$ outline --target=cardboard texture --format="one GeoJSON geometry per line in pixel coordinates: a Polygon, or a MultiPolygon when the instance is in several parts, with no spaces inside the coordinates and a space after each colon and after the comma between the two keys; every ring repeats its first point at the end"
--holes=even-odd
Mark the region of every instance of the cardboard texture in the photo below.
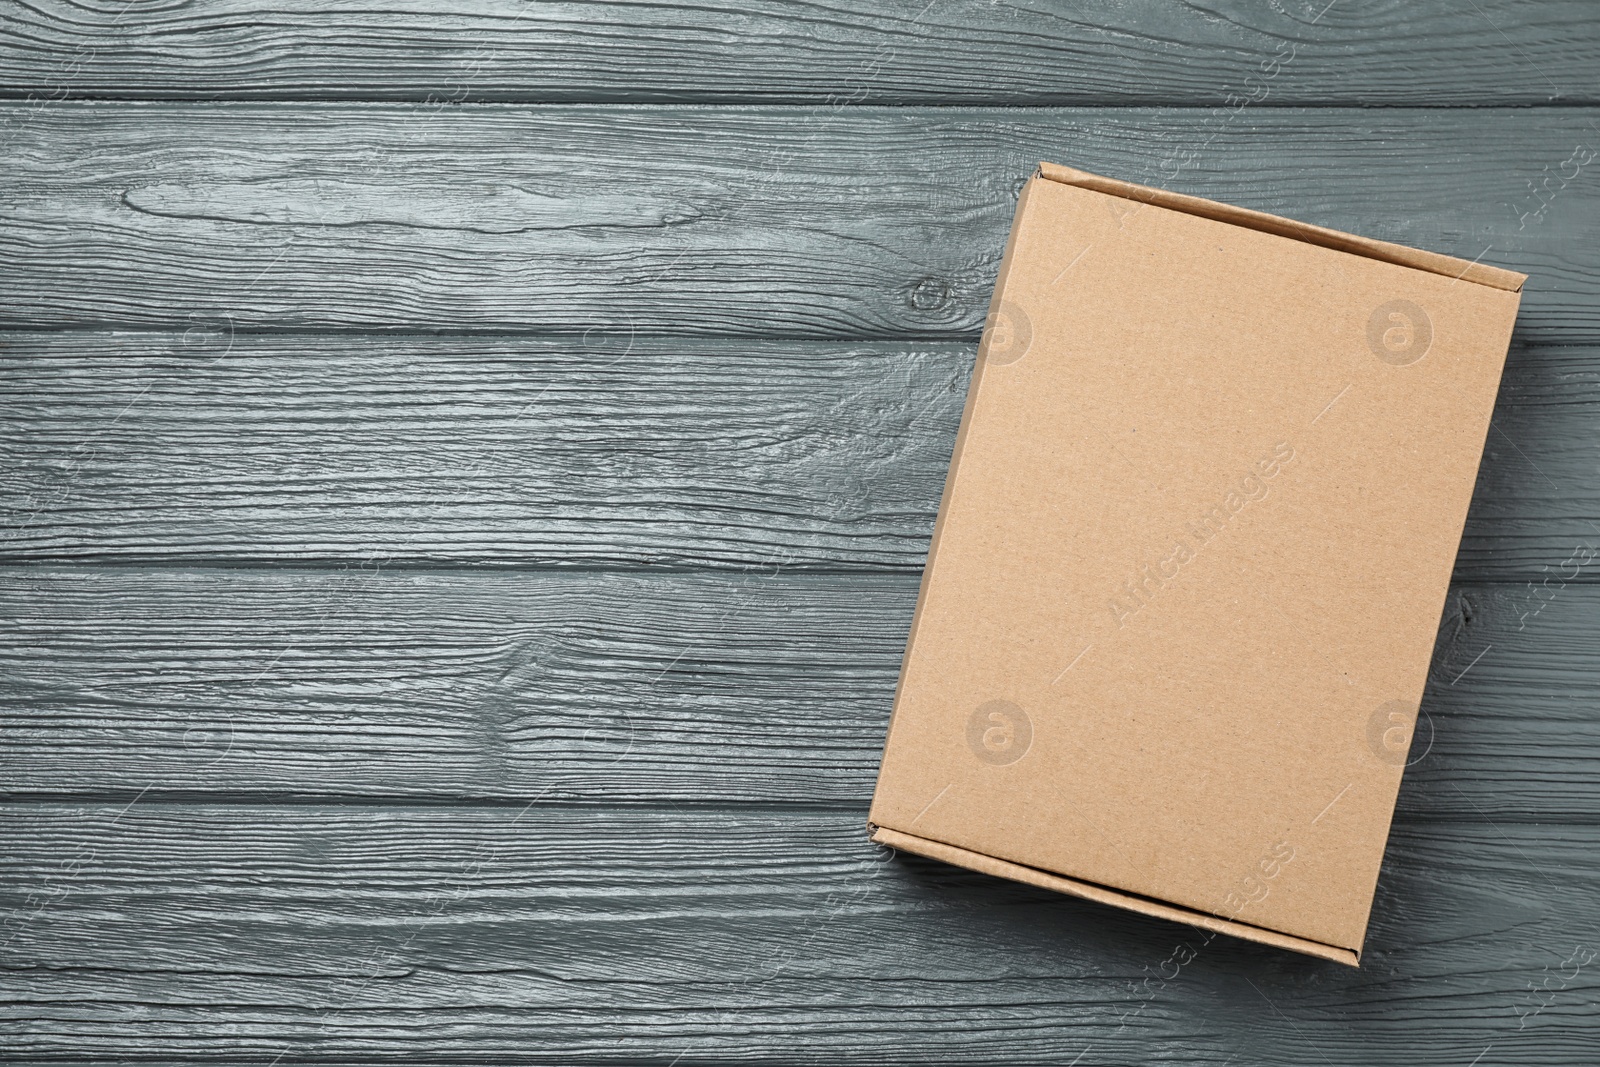
{"type": "Polygon", "coordinates": [[[963,866],[1353,965],[1358,961],[1393,809],[1524,280],[1521,274],[1045,164],[1020,197],[955,449],[910,637],[870,818],[875,841],[963,866]]]}

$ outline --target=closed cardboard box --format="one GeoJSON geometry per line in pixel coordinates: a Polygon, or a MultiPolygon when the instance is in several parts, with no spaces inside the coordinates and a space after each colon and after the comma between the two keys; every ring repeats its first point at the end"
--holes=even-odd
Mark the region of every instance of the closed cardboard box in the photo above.
{"type": "Polygon", "coordinates": [[[1355,965],[1358,961],[1401,776],[1525,276],[1046,164],[1023,189],[978,358],[917,606],[870,818],[875,841],[967,867],[1355,965]]]}

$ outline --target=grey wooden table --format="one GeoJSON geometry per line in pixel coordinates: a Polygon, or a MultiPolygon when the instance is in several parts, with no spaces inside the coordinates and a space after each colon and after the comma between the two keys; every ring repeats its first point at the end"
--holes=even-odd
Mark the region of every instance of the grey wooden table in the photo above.
{"type": "Polygon", "coordinates": [[[0,7],[0,519],[0,703],[4,727],[0,1056],[29,1063],[811,1063],[1596,1064],[1600,1048],[1600,10],[1585,0],[1164,2],[524,3],[519,0],[18,0],[0,7]],[[910,612],[983,313],[1020,181],[1044,158],[1527,271],[1532,275],[1470,517],[1360,971],[1220,938],[1189,960],[1190,930],[873,849],[862,826],[910,612]]]}

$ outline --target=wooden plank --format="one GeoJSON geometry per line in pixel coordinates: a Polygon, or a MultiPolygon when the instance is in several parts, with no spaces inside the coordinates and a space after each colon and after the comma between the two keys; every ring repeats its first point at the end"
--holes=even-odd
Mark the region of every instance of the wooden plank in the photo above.
{"type": "Polygon", "coordinates": [[[61,102],[32,112],[8,145],[7,227],[0,236],[0,326],[119,326],[453,330],[515,330],[846,338],[976,338],[1021,181],[1044,158],[1530,272],[1520,335],[1529,344],[1600,338],[1600,252],[1587,227],[1600,205],[1596,109],[1372,110],[1249,108],[1216,120],[1194,110],[891,108],[742,109],[468,106],[441,113],[393,105],[194,105],[61,102]]]}
{"type": "Polygon", "coordinates": [[[11,908],[0,988],[0,1029],[12,1060],[157,1057],[166,1062],[460,1062],[465,1059],[520,1063],[821,1061],[847,1063],[1121,1062],[1466,1063],[1492,1045],[1494,1063],[1590,1064],[1597,1035],[1595,949],[1600,933],[1594,826],[1518,828],[1515,842],[1495,827],[1398,827],[1382,875],[1361,971],[1238,941],[876,850],[853,815],[517,808],[510,809],[138,805],[9,805],[0,810],[0,898],[11,908]]]}
{"type": "Polygon", "coordinates": [[[86,5],[66,0],[33,0],[0,16],[0,90],[52,99],[70,95],[176,99],[212,98],[556,101],[1063,104],[1200,102],[1222,106],[1230,94],[1294,104],[1515,104],[1598,101],[1593,75],[1600,44],[1591,10],[1579,0],[1480,0],[1471,8],[1434,0],[1379,6],[1304,0],[1267,4],[1233,0],[1197,5],[1144,0],[1071,12],[1036,6],[855,0],[847,6],[770,2],[675,4],[520,3],[440,4],[431,0],[197,0],[181,5],[86,5]]]}
{"type": "Polygon", "coordinates": [[[10,558],[359,560],[381,549],[394,561],[537,564],[738,566],[760,564],[921,568],[962,402],[974,346],[963,343],[861,343],[665,340],[596,333],[583,338],[235,337],[201,330],[182,335],[56,333],[0,336],[0,490],[11,503],[0,548],[10,558]]]}
{"type": "MultiPolygon", "coordinates": [[[[0,336],[0,500],[0,561],[358,562],[382,551],[387,563],[921,569],[975,349],[960,342],[797,342],[649,338],[599,332],[581,338],[288,336],[234,335],[199,327],[182,334],[56,332],[0,336]]],[[[1514,349],[1457,568],[1459,582],[1542,580],[1581,544],[1600,539],[1600,348],[1514,349]]]]}
{"type": "MultiPolygon", "coordinates": [[[[172,796],[286,795],[452,802],[480,797],[511,803],[537,797],[608,803],[772,804],[866,812],[916,593],[916,575],[793,575],[771,567],[740,575],[387,571],[376,563],[349,572],[18,568],[0,573],[0,702],[7,708],[6,789],[12,797],[83,793],[172,796]]],[[[1600,721],[1592,713],[1599,690],[1600,586],[1555,584],[1539,592],[1510,586],[1460,587],[1446,618],[1398,815],[1399,820],[1593,820],[1599,812],[1600,721]]]]}

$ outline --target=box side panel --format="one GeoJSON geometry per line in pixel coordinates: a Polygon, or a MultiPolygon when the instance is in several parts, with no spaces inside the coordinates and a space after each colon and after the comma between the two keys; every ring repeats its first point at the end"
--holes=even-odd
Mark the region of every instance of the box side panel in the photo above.
{"type": "Polygon", "coordinates": [[[1143,204],[1180,211],[1358,255],[1513,292],[1520,291],[1527,275],[1482,263],[1354,235],[1253,210],[1101,176],[1056,164],[1040,163],[1040,174],[1046,179],[1134,200],[1143,204]]]}
{"type": "Polygon", "coordinates": [[[983,873],[1052,890],[1147,915],[1179,922],[1203,929],[1298,952],[1354,967],[1359,967],[1360,949],[1331,945],[1141,897],[988,856],[962,848],[879,826],[873,829],[872,838],[874,842],[983,873]]]}

